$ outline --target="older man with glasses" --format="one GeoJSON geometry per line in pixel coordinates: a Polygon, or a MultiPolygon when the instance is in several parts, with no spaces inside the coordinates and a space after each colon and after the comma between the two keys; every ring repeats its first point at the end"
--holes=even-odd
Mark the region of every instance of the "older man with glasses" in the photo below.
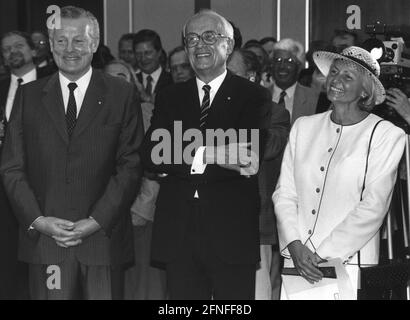
{"type": "MultiPolygon", "coordinates": [[[[157,146],[154,134],[157,129],[172,129],[175,121],[181,121],[183,130],[203,134],[209,129],[233,130],[259,128],[262,118],[269,117],[270,99],[269,92],[262,87],[227,71],[226,62],[234,47],[232,27],[227,20],[215,12],[207,10],[190,17],[183,29],[186,51],[196,77],[186,82],[175,84],[158,93],[156,100],[156,110],[141,149],[142,162],[153,171],[164,174],[156,206],[152,245],[152,259],[165,265],[171,299],[255,299],[255,272],[259,257],[258,204],[259,200],[256,172],[247,176],[241,174],[243,157],[229,163],[220,160],[226,155],[227,145],[210,143],[195,149],[195,155],[191,163],[177,163],[176,158],[169,164],[159,164],[151,158],[157,146]]],[[[246,145],[236,144],[235,152],[246,153],[246,145]]],[[[172,145],[172,154],[179,153],[178,145],[172,145]]],[[[184,140],[181,152],[189,143],[184,140]]],[[[173,138],[178,138],[174,132],[173,138]]]]}
{"type": "Polygon", "coordinates": [[[273,60],[272,75],[274,82],[272,89],[273,101],[284,106],[290,112],[292,125],[296,119],[301,116],[313,115],[315,112],[319,93],[312,89],[304,86],[298,83],[299,74],[304,67],[305,61],[305,55],[303,45],[292,39],[289,38],[281,40],[274,45],[274,55],[273,60]]]}

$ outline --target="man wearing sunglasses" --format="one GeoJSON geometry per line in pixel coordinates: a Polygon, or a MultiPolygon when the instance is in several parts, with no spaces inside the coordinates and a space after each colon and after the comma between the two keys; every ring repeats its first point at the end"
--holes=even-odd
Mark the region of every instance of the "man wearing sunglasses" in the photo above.
{"type": "MultiPolygon", "coordinates": [[[[212,129],[233,130],[259,128],[263,119],[270,119],[270,93],[259,85],[232,74],[226,68],[226,62],[234,47],[233,29],[227,20],[213,11],[207,10],[194,15],[186,22],[183,31],[186,52],[196,77],[183,83],[175,84],[158,93],[156,100],[156,110],[141,149],[142,162],[150,169],[165,176],[162,180],[156,207],[152,244],[152,259],[165,265],[170,299],[255,299],[255,272],[259,257],[258,205],[259,201],[256,172],[246,176],[241,174],[243,158],[239,157],[236,162],[224,163],[218,160],[228,147],[221,142],[203,140],[204,144],[196,150],[192,163],[177,164],[174,157],[171,164],[154,164],[152,153],[157,144],[153,132],[157,129],[172,129],[175,121],[182,121],[183,132],[190,130],[204,134],[205,130],[212,129]]],[[[241,145],[235,152],[243,153],[246,146],[241,145]]],[[[172,156],[180,149],[172,145],[172,156]]],[[[183,141],[182,150],[191,142],[183,141]]],[[[176,138],[175,131],[172,141],[176,138]]]]}
{"type": "Polygon", "coordinates": [[[274,52],[272,74],[274,82],[273,89],[273,101],[279,104],[284,105],[291,115],[291,125],[300,116],[314,115],[319,93],[310,88],[303,86],[297,82],[300,72],[304,69],[305,59],[304,47],[298,42],[292,39],[286,38],[274,44],[274,52]]]}

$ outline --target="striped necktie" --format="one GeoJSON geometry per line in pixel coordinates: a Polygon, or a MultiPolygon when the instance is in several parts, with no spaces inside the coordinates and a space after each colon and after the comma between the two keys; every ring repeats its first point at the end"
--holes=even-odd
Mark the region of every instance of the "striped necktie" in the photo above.
{"type": "Polygon", "coordinates": [[[77,88],[77,84],[73,82],[68,84],[69,91],[69,98],[67,108],[66,117],[67,131],[70,138],[71,136],[73,131],[76,124],[77,114],[77,108],[74,94],[74,90],[77,88]]]}
{"type": "Polygon", "coordinates": [[[204,97],[202,101],[201,107],[200,126],[200,128],[203,128],[205,125],[206,119],[208,115],[208,112],[210,108],[210,92],[211,88],[209,85],[205,85],[201,88],[203,89],[205,93],[204,97]]]}

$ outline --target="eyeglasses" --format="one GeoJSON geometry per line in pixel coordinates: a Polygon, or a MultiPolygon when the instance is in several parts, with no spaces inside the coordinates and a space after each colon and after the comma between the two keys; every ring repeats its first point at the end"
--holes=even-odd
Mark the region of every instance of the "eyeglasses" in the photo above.
{"type": "Polygon", "coordinates": [[[185,36],[184,41],[185,39],[185,45],[189,48],[191,48],[197,46],[201,39],[205,44],[210,45],[215,44],[219,38],[229,38],[229,37],[213,31],[206,31],[201,34],[203,35],[199,35],[195,33],[189,33],[185,36]]]}
{"type": "Polygon", "coordinates": [[[296,64],[298,63],[296,59],[289,57],[290,58],[274,57],[273,60],[274,63],[282,63],[290,65],[292,64],[296,64]]]}

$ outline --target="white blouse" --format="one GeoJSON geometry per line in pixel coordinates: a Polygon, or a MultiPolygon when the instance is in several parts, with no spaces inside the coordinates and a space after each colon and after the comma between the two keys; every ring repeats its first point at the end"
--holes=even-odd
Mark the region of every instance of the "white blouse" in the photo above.
{"type": "Polygon", "coordinates": [[[371,113],[358,124],[345,126],[334,123],[330,118],[331,111],[298,119],[292,127],[282,163],[280,178],[272,198],[274,203],[281,251],[283,256],[290,257],[287,247],[293,240],[299,240],[324,259],[340,258],[346,262],[357,263],[356,252],[361,250],[361,264],[377,264],[379,252],[379,230],[389,207],[396,178],[397,168],[403,153],[405,142],[405,132],[388,121],[382,121],[375,130],[370,149],[367,175],[362,202],[360,198],[364,177],[366,160],[371,133],[375,125],[381,118],[371,113]]]}

